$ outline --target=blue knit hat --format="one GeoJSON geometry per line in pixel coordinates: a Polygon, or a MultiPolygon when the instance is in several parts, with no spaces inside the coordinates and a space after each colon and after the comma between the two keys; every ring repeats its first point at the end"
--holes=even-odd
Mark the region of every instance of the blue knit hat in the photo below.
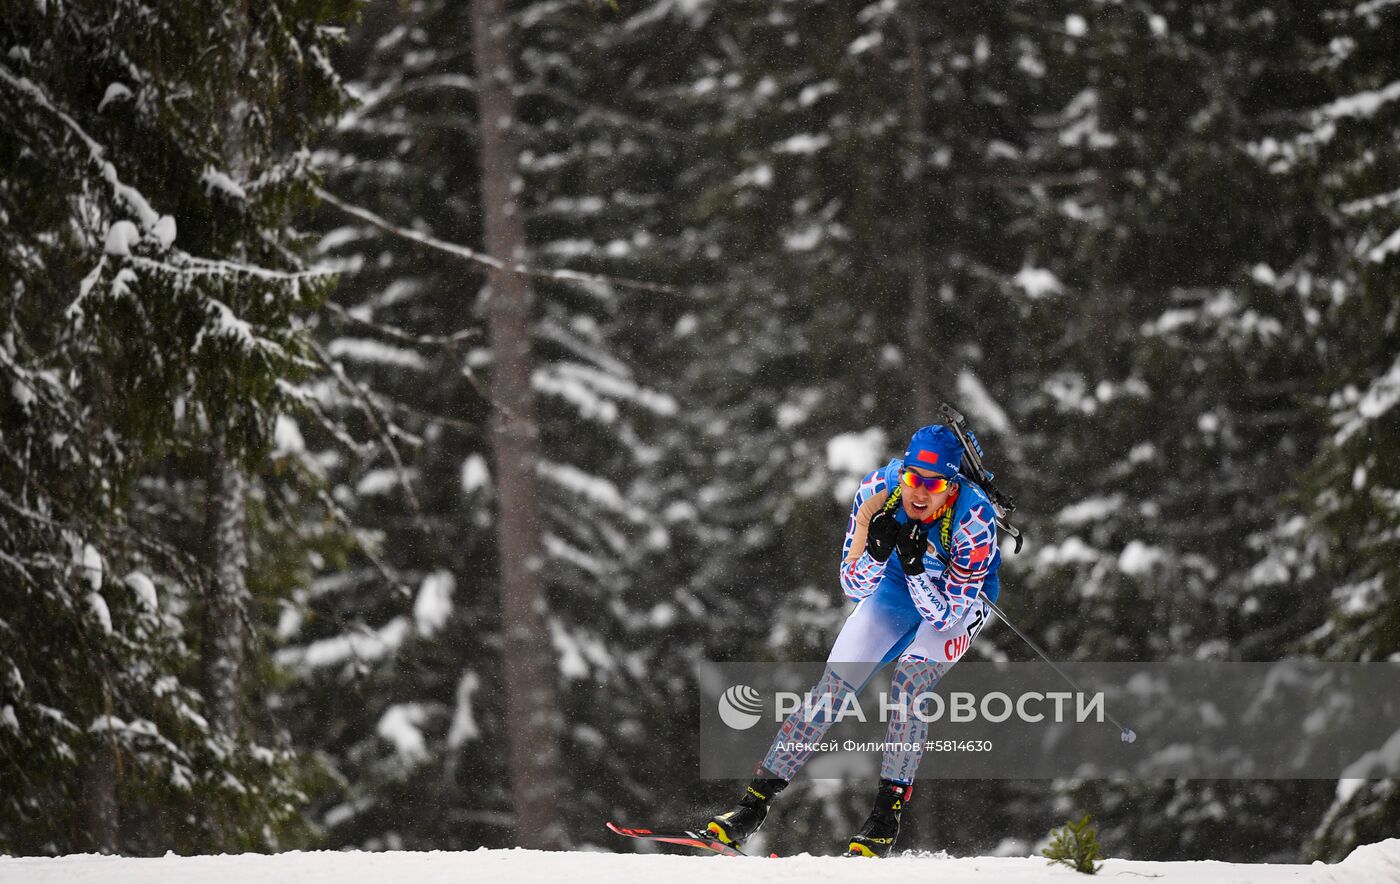
{"type": "Polygon", "coordinates": [[[904,467],[916,467],[952,479],[958,475],[964,451],[961,443],[956,435],[949,427],[942,425],[929,425],[921,428],[914,433],[904,455],[904,467]]]}

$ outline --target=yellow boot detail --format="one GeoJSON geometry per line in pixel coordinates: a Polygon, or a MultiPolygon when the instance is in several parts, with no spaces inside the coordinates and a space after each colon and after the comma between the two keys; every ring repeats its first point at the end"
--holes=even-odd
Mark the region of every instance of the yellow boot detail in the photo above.
{"type": "Polygon", "coordinates": [[[724,828],[718,822],[712,821],[707,824],[707,831],[723,844],[733,846],[734,843],[724,828]]]}
{"type": "Polygon", "coordinates": [[[851,842],[848,847],[848,856],[858,856],[872,858],[878,858],[876,854],[870,850],[870,848],[863,844],[855,842],[851,842]]]}

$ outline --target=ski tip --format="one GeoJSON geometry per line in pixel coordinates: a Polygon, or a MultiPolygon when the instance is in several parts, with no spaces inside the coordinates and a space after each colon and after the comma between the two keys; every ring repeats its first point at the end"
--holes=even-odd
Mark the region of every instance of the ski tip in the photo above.
{"type": "MultiPolygon", "coordinates": [[[[707,832],[700,832],[679,829],[659,831],[647,828],[638,828],[621,826],[611,821],[605,821],[605,827],[619,836],[701,849],[729,857],[761,856],[761,854],[746,854],[735,846],[723,842],[707,832]]],[[[774,852],[767,855],[768,858],[779,858],[779,854],[774,852]]]]}

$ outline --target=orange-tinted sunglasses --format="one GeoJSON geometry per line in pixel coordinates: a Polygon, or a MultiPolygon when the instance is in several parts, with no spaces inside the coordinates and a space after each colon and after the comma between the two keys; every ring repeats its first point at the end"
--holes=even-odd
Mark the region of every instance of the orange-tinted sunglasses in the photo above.
{"type": "Polygon", "coordinates": [[[921,486],[928,488],[931,493],[937,494],[947,490],[951,483],[949,479],[942,477],[924,477],[908,469],[901,471],[900,480],[903,485],[911,489],[921,486]]]}

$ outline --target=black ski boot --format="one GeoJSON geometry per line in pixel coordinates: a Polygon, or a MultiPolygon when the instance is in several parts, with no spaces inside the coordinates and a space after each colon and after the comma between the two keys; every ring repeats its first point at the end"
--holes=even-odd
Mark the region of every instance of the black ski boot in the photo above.
{"type": "Polygon", "coordinates": [[[720,842],[737,848],[758,830],[766,817],[768,810],[768,802],[788,785],[787,781],[777,777],[764,775],[769,771],[760,769],[747,788],[746,793],[736,808],[711,818],[706,825],[706,832],[720,842]]]}
{"type": "Polygon", "coordinates": [[[891,851],[899,832],[902,809],[912,796],[912,786],[881,779],[873,809],[859,832],[850,839],[846,855],[879,858],[887,857],[891,851]]]}

